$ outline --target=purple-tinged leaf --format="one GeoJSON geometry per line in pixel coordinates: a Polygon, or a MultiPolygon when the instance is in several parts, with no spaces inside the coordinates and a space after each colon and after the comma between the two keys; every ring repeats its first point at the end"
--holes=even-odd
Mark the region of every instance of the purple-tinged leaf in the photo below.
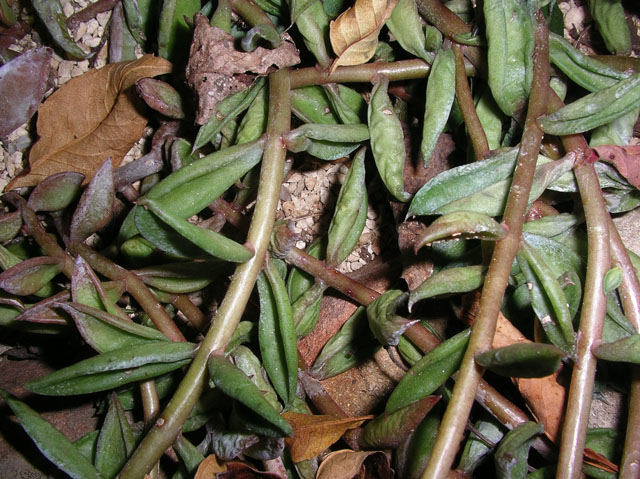
{"type": "Polygon", "coordinates": [[[136,84],[136,89],[139,95],[149,107],[173,119],[180,119],[184,118],[184,114],[182,98],[176,89],[168,83],[151,78],[141,78],[136,84]]]}
{"type": "Polygon", "coordinates": [[[73,273],[71,279],[71,290],[72,300],[77,303],[81,303],[99,309],[104,309],[104,304],[98,290],[99,281],[95,274],[88,264],[81,256],[77,256],[74,265],[73,273]]]}
{"type": "Polygon", "coordinates": [[[82,242],[92,234],[104,227],[111,219],[113,215],[114,193],[113,173],[111,160],[109,157],[96,172],[91,181],[82,195],[77,208],[73,215],[70,230],[70,242],[75,243],[82,242]]]}
{"type": "Polygon", "coordinates": [[[21,296],[33,294],[42,288],[62,270],[62,260],[50,257],[38,257],[25,260],[0,274],[0,287],[9,293],[21,296]]]}
{"type": "Polygon", "coordinates": [[[52,52],[51,48],[41,47],[34,50],[30,50],[6,64],[0,67],[0,118],[0,137],[7,136],[24,123],[37,111],[46,90],[52,52]]]}
{"type": "Polygon", "coordinates": [[[367,314],[370,329],[378,341],[384,345],[396,346],[399,341],[399,337],[412,325],[419,320],[408,320],[395,314],[398,307],[407,302],[409,295],[398,290],[389,290],[380,296],[367,307],[367,314]]]}
{"type": "Polygon", "coordinates": [[[58,211],[64,209],[75,200],[85,177],[81,174],[76,172],[63,172],[49,176],[38,184],[29,196],[27,206],[35,211],[58,211]]]}
{"type": "Polygon", "coordinates": [[[0,242],[4,243],[14,238],[19,232],[21,228],[22,224],[22,220],[21,216],[19,212],[12,212],[0,216],[0,242]]]}
{"type": "Polygon", "coordinates": [[[635,334],[611,343],[603,343],[599,345],[592,350],[594,355],[601,359],[609,361],[633,363],[640,364],[640,334],[635,334]]]}
{"type": "Polygon", "coordinates": [[[567,357],[566,353],[559,348],[550,344],[522,342],[490,350],[475,356],[476,362],[481,366],[501,375],[512,377],[531,378],[548,376],[557,371],[561,364],[562,359],[567,357]]]}
{"type": "Polygon", "coordinates": [[[41,301],[29,307],[16,317],[14,321],[20,321],[32,323],[49,324],[56,324],[65,326],[70,323],[53,309],[60,303],[69,300],[70,296],[69,292],[65,290],[41,301]]]}
{"type": "Polygon", "coordinates": [[[101,353],[149,342],[167,341],[166,336],[156,330],[110,314],[106,312],[80,303],[71,302],[58,305],[73,318],[83,338],[92,348],[101,353]]]}
{"type": "Polygon", "coordinates": [[[15,308],[21,311],[23,311],[26,309],[22,301],[19,299],[15,297],[2,295],[1,297],[0,295],[0,304],[5,305],[7,305],[15,308]]]}

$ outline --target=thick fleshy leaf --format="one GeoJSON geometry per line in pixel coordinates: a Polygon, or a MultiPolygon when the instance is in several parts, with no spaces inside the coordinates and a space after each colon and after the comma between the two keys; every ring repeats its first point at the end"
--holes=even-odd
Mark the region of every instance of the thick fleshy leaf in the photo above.
{"type": "Polygon", "coordinates": [[[70,228],[70,242],[75,243],[82,242],[92,234],[104,227],[111,219],[113,215],[113,208],[115,197],[112,164],[111,160],[107,159],[98,169],[81,197],[78,205],[73,215],[70,228]]]}
{"type": "Polygon", "coordinates": [[[301,414],[293,412],[286,412],[281,416],[292,425],[294,436],[285,440],[293,461],[298,462],[316,457],[326,449],[339,440],[346,431],[360,426],[366,420],[373,418],[373,416],[367,416],[351,418],[341,418],[334,416],[301,414]]]}
{"type": "Polygon", "coordinates": [[[253,252],[242,245],[215,231],[199,227],[180,218],[165,210],[161,203],[147,197],[143,200],[139,200],[138,204],[148,208],[160,219],[188,241],[199,247],[204,251],[212,256],[220,258],[228,261],[239,262],[245,262],[252,258],[253,252]]]}
{"type": "Polygon", "coordinates": [[[555,346],[547,344],[523,342],[495,349],[476,355],[475,359],[478,364],[498,374],[511,377],[531,378],[548,376],[557,371],[561,364],[562,359],[566,358],[567,354],[555,346]]]}
{"type": "Polygon", "coordinates": [[[434,54],[426,50],[425,45],[425,36],[415,0],[399,0],[394,8],[390,18],[386,21],[386,25],[403,49],[414,55],[423,59],[429,63],[433,63],[434,54]]]}
{"type": "Polygon", "coordinates": [[[159,24],[158,39],[158,54],[162,57],[166,58],[172,61],[179,62],[181,57],[188,48],[192,36],[191,29],[186,20],[192,21],[194,15],[200,10],[200,0],[168,0],[163,3],[159,24]]]}
{"type": "Polygon", "coordinates": [[[379,343],[372,336],[368,323],[364,307],[359,307],[343,325],[340,330],[327,341],[315,361],[310,371],[311,375],[320,380],[335,376],[370,359],[380,347],[379,343]]]}
{"type": "Polygon", "coordinates": [[[282,406],[278,401],[278,397],[275,390],[269,382],[262,364],[260,360],[248,347],[241,345],[236,347],[229,353],[228,357],[238,369],[240,369],[258,388],[261,392],[263,396],[276,411],[282,411],[282,406]]]}
{"type": "Polygon", "coordinates": [[[323,295],[327,288],[326,284],[322,282],[315,282],[313,286],[304,292],[292,305],[293,311],[293,316],[296,329],[296,334],[298,338],[308,335],[315,327],[319,319],[323,295]]]}
{"type": "Polygon", "coordinates": [[[327,256],[327,261],[330,266],[337,267],[345,260],[357,244],[366,222],[368,201],[366,188],[364,160],[365,149],[363,148],[357,153],[341,188],[328,233],[327,256]]]}
{"type": "Polygon", "coordinates": [[[106,415],[97,440],[94,464],[105,479],[110,479],[115,477],[125,463],[135,446],[133,433],[116,394],[112,394],[109,409],[106,415]]]}
{"type": "Polygon", "coordinates": [[[607,295],[608,294],[618,288],[622,280],[622,270],[618,267],[614,267],[607,271],[603,279],[603,294],[607,295]]]}
{"type": "Polygon", "coordinates": [[[477,435],[473,432],[471,432],[466,442],[456,470],[463,472],[471,476],[476,468],[493,450],[492,446],[486,443],[484,438],[488,439],[496,445],[503,438],[504,434],[502,426],[497,420],[485,413],[479,420],[475,422],[473,431],[478,431],[482,436],[482,438],[477,435]]]}
{"type": "Polygon", "coordinates": [[[145,267],[134,271],[135,274],[143,280],[146,284],[163,291],[177,294],[197,291],[205,287],[224,272],[224,269],[219,261],[207,261],[171,263],[163,265],[145,267]]]}
{"type": "Polygon", "coordinates": [[[101,353],[152,341],[169,341],[164,335],[155,329],[134,323],[87,305],[71,302],[58,305],[73,318],[84,340],[97,351],[101,353]]]}
{"type": "Polygon", "coordinates": [[[431,276],[410,293],[408,304],[409,311],[413,305],[420,300],[431,297],[472,291],[482,286],[486,272],[486,268],[482,265],[476,265],[474,266],[469,266],[449,268],[441,271],[431,276]]]}
{"type": "Polygon", "coordinates": [[[332,21],[330,25],[330,38],[333,49],[338,57],[331,66],[331,72],[341,65],[357,65],[367,62],[375,53],[378,43],[378,35],[383,25],[391,15],[398,0],[356,0],[354,5],[340,15],[337,19],[332,21]]]}
{"type": "Polygon", "coordinates": [[[543,117],[537,121],[545,133],[556,135],[566,135],[584,132],[608,123],[624,115],[637,107],[640,97],[640,72],[628,77],[611,86],[585,96],[561,108],[552,114],[543,117]]]}
{"type": "Polygon", "coordinates": [[[292,308],[284,282],[277,270],[273,261],[268,259],[264,265],[265,276],[260,279],[258,285],[261,306],[259,324],[259,337],[260,349],[266,370],[276,390],[287,406],[292,402],[296,394],[298,365],[297,340],[292,308]]]}
{"type": "Polygon", "coordinates": [[[207,427],[208,432],[212,435],[212,441],[211,448],[213,453],[221,460],[227,461],[237,458],[245,449],[259,442],[259,437],[255,434],[249,432],[237,431],[232,431],[216,427],[216,424],[207,427]]]}
{"type": "Polygon", "coordinates": [[[169,84],[160,80],[149,78],[142,78],[136,82],[136,89],[138,93],[148,106],[170,118],[177,119],[182,119],[185,115],[182,99],[178,91],[169,84]]]}
{"type": "Polygon", "coordinates": [[[593,354],[599,358],[607,361],[624,362],[640,364],[640,334],[635,334],[614,342],[601,344],[593,349],[593,354]]]}
{"type": "Polygon", "coordinates": [[[386,411],[367,424],[363,429],[362,442],[368,447],[376,449],[383,449],[396,448],[406,440],[409,435],[413,432],[439,400],[441,396],[428,396],[413,403],[390,412],[386,411]]]}
{"type": "Polygon", "coordinates": [[[285,436],[290,436],[294,433],[291,427],[264,398],[260,391],[242,371],[225,359],[213,355],[208,362],[208,367],[211,378],[217,387],[221,389],[225,394],[241,403],[274,426],[285,436]]]}
{"type": "Polygon", "coordinates": [[[0,109],[3,113],[0,119],[0,137],[6,137],[22,124],[26,123],[37,110],[46,91],[50,64],[53,51],[49,48],[42,47],[26,52],[0,67],[0,109]]]}
{"type": "Polygon", "coordinates": [[[428,396],[447,380],[458,368],[469,340],[470,330],[467,329],[448,339],[424,356],[421,360],[414,364],[408,373],[403,377],[390,396],[385,407],[385,411],[392,412],[411,403],[428,396]]]}
{"type": "Polygon", "coordinates": [[[155,377],[177,369],[190,362],[196,351],[196,346],[189,343],[176,343],[155,341],[144,344],[135,345],[112,351],[87,359],[38,379],[32,380],[25,384],[25,388],[35,393],[44,395],[61,396],[83,394],[111,389],[126,384],[155,377]]]}
{"type": "Polygon", "coordinates": [[[527,460],[530,447],[535,437],[544,431],[544,425],[533,422],[527,422],[518,426],[514,429],[506,434],[496,450],[494,459],[498,479],[510,479],[518,477],[526,477],[528,470],[528,464],[527,460]]]}
{"type": "Polygon", "coordinates": [[[6,270],[0,275],[0,287],[9,293],[21,296],[34,294],[46,285],[58,274],[62,271],[62,262],[59,258],[45,257],[38,257],[25,260],[6,270]]]}
{"type": "Polygon", "coordinates": [[[22,218],[20,212],[14,212],[12,213],[8,213],[0,216],[0,243],[3,243],[9,241],[15,237],[19,233],[22,226],[22,218]]]}
{"type": "Polygon", "coordinates": [[[34,0],[32,4],[38,15],[46,27],[49,33],[56,43],[61,47],[73,58],[79,60],[86,58],[88,54],[78,46],[69,33],[66,21],[66,16],[63,11],[60,0],[34,0]]]}
{"type": "Polygon", "coordinates": [[[398,343],[398,338],[412,325],[420,320],[408,320],[395,314],[398,307],[404,304],[408,298],[408,294],[398,290],[389,290],[374,300],[371,304],[367,306],[367,315],[369,322],[369,326],[374,335],[379,342],[384,345],[396,346],[398,343]]]}
{"type": "Polygon", "coordinates": [[[481,191],[490,186],[511,176],[515,167],[517,152],[516,148],[497,152],[481,162],[477,162],[450,169],[436,176],[427,182],[415,195],[410,205],[408,216],[434,214],[439,212],[440,208],[447,204],[473,193],[481,191]]]}
{"type": "Polygon", "coordinates": [[[456,211],[442,216],[437,219],[425,230],[416,243],[415,250],[416,251],[423,246],[439,240],[456,238],[465,239],[475,238],[485,240],[497,241],[503,238],[506,234],[505,228],[491,217],[487,215],[480,213],[465,211],[456,211]]]}
{"type": "MultiPolygon", "coordinates": [[[[147,55],[135,61],[109,64],[99,69],[92,69],[80,76],[72,79],[51,95],[39,108],[37,127],[39,140],[31,149],[29,159],[30,173],[19,176],[8,185],[6,190],[35,185],[52,174],[67,171],[81,172],[89,180],[106,158],[111,157],[114,167],[118,166],[128,151],[142,135],[147,119],[140,112],[129,88],[140,78],[171,72],[171,65],[165,60],[147,55]]],[[[41,4],[57,3],[42,0],[41,4]]]]}
{"type": "Polygon", "coordinates": [[[42,180],[34,189],[29,196],[27,206],[35,211],[56,211],[63,210],[73,202],[76,198],[84,179],[84,175],[74,172],[62,172],[50,176],[42,180]]]}
{"type": "Polygon", "coordinates": [[[533,65],[532,58],[534,43],[532,16],[525,5],[515,0],[488,0],[483,3],[488,47],[488,82],[494,98],[502,111],[508,116],[512,116],[526,104],[530,88],[533,71],[533,65]]]}
{"type": "Polygon", "coordinates": [[[377,169],[385,185],[391,194],[399,201],[406,201],[411,197],[404,189],[403,172],[406,154],[401,122],[395,112],[387,91],[389,82],[386,77],[381,77],[375,84],[372,91],[368,111],[368,124],[371,135],[370,142],[377,169]]]}
{"type": "Polygon", "coordinates": [[[439,138],[446,126],[455,97],[455,58],[451,49],[447,46],[442,46],[438,52],[432,64],[432,68],[427,83],[421,152],[424,164],[428,165],[435,151],[439,138]]]}
{"type": "Polygon", "coordinates": [[[60,469],[74,479],[103,479],[103,477],[93,465],[78,450],[67,438],[48,422],[43,419],[32,409],[24,403],[12,397],[0,389],[0,396],[12,410],[25,430],[36,444],[43,454],[60,469]]]}

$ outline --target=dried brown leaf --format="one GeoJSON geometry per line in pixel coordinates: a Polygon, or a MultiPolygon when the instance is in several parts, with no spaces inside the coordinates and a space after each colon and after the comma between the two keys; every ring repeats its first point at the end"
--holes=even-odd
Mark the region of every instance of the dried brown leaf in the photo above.
{"type": "Polygon", "coordinates": [[[284,439],[286,444],[290,451],[291,458],[294,462],[298,462],[314,458],[337,441],[346,431],[360,426],[366,420],[375,416],[365,416],[353,418],[340,418],[336,416],[324,415],[309,415],[290,412],[286,412],[281,415],[292,427],[294,431],[294,437],[284,439]]]}
{"type": "Polygon", "coordinates": [[[199,100],[196,123],[205,124],[221,100],[230,95],[251,85],[256,75],[264,75],[276,68],[282,68],[300,63],[299,53],[289,34],[283,34],[281,45],[274,49],[259,47],[250,52],[235,49],[235,40],[230,34],[219,28],[210,26],[207,18],[202,15],[195,15],[195,23],[194,38],[191,46],[189,62],[186,70],[187,82],[195,91],[199,100]]]}
{"type": "Polygon", "coordinates": [[[332,453],[327,456],[320,465],[317,472],[316,479],[341,479],[364,478],[390,479],[394,477],[393,472],[389,465],[388,459],[384,453],[380,451],[363,451],[341,450],[332,453]]]}
{"type": "Polygon", "coordinates": [[[215,455],[209,455],[201,462],[196,472],[194,479],[211,479],[216,478],[218,473],[227,471],[227,467],[225,463],[220,463],[215,455]]]}
{"type": "Polygon", "coordinates": [[[134,84],[138,79],[167,73],[171,71],[171,64],[165,60],[148,54],[137,60],[111,64],[99,69],[91,70],[65,84],[40,106],[37,124],[39,139],[30,152],[30,172],[18,177],[7,186],[6,190],[26,186],[32,186],[50,175],[65,171],[74,171],[83,173],[87,182],[108,156],[112,158],[114,168],[118,166],[127,152],[139,139],[148,120],[139,110],[140,103],[135,94],[134,84]]]}
{"type": "Polygon", "coordinates": [[[384,23],[390,16],[398,0],[356,0],[355,4],[330,23],[330,40],[334,51],[338,57],[332,65],[330,71],[332,72],[339,66],[358,65],[366,62],[374,56],[378,42],[378,35],[384,23]]]}
{"type": "Polygon", "coordinates": [[[637,188],[640,189],[640,145],[625,146],[607,145],[603,145],[594,148],[600,158],[600,160],[612,164],[618,171],[624,177],[637,188]]]}
{"type": "MultiPolygon", "coordinates": [[[[540,378],[513,378],[514,382],[518,388],[532,414],[545,428],[545,435],[550,439],[555,442],[558,437],[562,424],[565,406],[566,390],[562,385],[557,382],[557,375],[552,375],[540,378]]],[[[497,326],[492,347],[497,348],[520,342],[530,342],[506,317],[499,313],[497,326]]]]}

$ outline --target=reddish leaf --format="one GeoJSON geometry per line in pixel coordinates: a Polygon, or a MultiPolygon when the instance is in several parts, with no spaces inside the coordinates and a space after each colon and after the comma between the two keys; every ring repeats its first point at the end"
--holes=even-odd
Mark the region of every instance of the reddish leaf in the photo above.
{"type": "Polygon", "coordinates": [[[637,188],[640,189],[640,145],[627,146],[605,145],[594,148],[600,158],[600,160],[614,165],[618,172],[637,188]]]}
{"type": "Polygon", "coordinates": [[[41,47],[29,51],[14,59],[0,68],[0,112],[0,137],[6,136],[28,120],[37,111],[46,90],[52,52],[50,48],[41,47]]]}
{"type": "Polygon", "coordinates": [[[38,257],[25,260],[10,268],[0,274],[0,287],[11,294],[20,295],[29,295],[35,293],[44,286],[62,270],[62,260],[50,257],[38,257]]]}

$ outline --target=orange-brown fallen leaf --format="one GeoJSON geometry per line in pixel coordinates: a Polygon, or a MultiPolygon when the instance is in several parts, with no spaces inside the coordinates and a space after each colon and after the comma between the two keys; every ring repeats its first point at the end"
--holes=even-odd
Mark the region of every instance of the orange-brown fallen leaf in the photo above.
{"type": "Polygon", "coordinates": [[[374,56],[378,43],[378,37],[380,30],[393,11],[398,0],[356,0],[355,4],[330,23],[330,40],[334,51],[338,57],[331,66],[331,73],[340,65],[358,65],[366,62],[374,56]]]}
{"type": "Polygon", "coordinates": [[[215,455],[209,455],[200,464],[193,479],[280,479],[279,475],[270,472],[260,471],[245,463],[237,461],[225,462],[219,462],[215,455]]]}
{"type": "Polygon", "coordinates": [[[38,184],[41,180],[53,174],[65,171],[74,171],[84,174],[87,182],[96,170],[108,157],[112,158],[113,166],[117,167],[128,151],[142,135],[147,119],[140,111],[140,104],[133,87],[137,80],[171,72],[171,64],[166,60],[150,55],[133,61],[110,64],[100,69],[93,69],[82,75],[72,79],[53,94],[40,106],[37,123],[39,139],[31,150],[29,159],[30,171],[16,178],[7,186],[6,190],[38,184]]]}
{"type": "Polygon", "coordinates": [[[315,457],[337,441],[348,430],[358,427],[366,420],[373,418],[375,416],[364,416],[352,418],[340,418],[336,416],[324,415],[309,415],[290,412],[286,412],[281,415],[292,427],[294,431],[294,437],[286,438],[285,442],[290,451],[291,458],[295,463],[315,457]]]}
{"type": "Polygon", "coordinates": [[[377,451],[363,451],[342,450],[331,453],[327,456],[320,465],[317,472],[316,479],[350,479],[354,478],[371,479],[392,479],[394,476],[392,469],[390,468],[387,456],[383,452],[377,451]]]}
{"type": "MultiPolygon", "coordinates": [[[[557,382],[555,374],[540,378],[513,378],[528,407],[537,420],[544,425],[547,437],[555,442],[561,429],[565,405],[566,389],[557,382]]],[[[506,317],[499,313],[497,326],[492,347],[497,348],[520,342],[530,342],[506,317]]]]}
{"type": "Polygon", "coordinates": [[[194,479],[214,479],[219,472],[223,472],[227,471],[227,467],[225,463],[220,463],[215,455],[209,455],[201,462],[195,474],[194,479]]]}
{"type": "Polygon", "coordinates": [[[584,462],[592,466],[607,472],[617,473],[619,469],[617,465],[609,460],[603,455],[589,448],[585,448],[584,453],[584,462]]]}

